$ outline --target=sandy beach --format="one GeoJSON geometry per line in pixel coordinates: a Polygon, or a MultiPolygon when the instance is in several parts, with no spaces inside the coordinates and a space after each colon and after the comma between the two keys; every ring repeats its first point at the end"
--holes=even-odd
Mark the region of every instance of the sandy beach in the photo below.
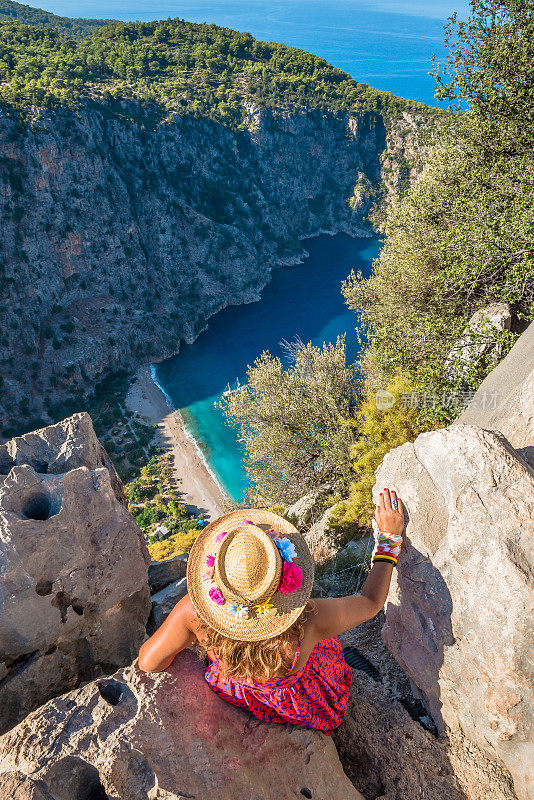
{"type": "Polygon", "coordinates": [[[180,499],[188,508],[196,513],[205,513],[210,522],[226,512],[230,499],[203,459],[196,444],[187,433],[180,413],[169,408],[166,397],[152,379],[150,365],[139,368],[127,395],[126,404],[131,411],[138,413],[150,423],[159,425],[157,436],[161,445],[172,449],[180,499]]]}

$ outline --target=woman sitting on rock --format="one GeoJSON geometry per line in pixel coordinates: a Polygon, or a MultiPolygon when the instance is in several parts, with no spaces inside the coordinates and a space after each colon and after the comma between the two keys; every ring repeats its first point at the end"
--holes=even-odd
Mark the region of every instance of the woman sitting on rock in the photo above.
{"type": "Polygon", "coordinates": [[[199,535],[190,552],[187,568],[188,594],[178,602],[161,626],[140,648],[138,667],[148,672],[165,670],[181,650],[196,641],[210,662],[204,678],[220,697],[251,712],[262,721],[290,723],[331,733],[341,722],[347,706],[352,673],[344,658],[338,635],[375,616],[383,607],[400,550],[404,518],[400,498],[385,488],[374,511],[380,533],[370,569],[361,593],[339,598],[310,599],[314,575],[313,559],[303,536],[285,519],[269,511],[256,509],[238,510],[222,516],[207,526],[199,535]]]}

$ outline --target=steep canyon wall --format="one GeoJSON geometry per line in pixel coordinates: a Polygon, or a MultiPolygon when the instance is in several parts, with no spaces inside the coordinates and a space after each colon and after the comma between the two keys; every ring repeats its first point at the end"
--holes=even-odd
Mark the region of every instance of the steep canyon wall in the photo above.
{"type": "Polygon", "coordinates": [[[327,229],[365,236],[372,231],[365,217],[378,196],[394,197],[418,171],[423,156],[416,137],[423,118],[404,114],[388,120],[373,112],[351,117],[313,111],[271,112],[250,105],[246,128],[237,131],[205,118],[172,116],[161,122],[138,106],[123,103],[113,108],[103,105],[76,111],[36,112],[26,123],[0,111],[0,267],[2,328],[0,332],[0,431],[4,437],[59,417],[73,399],[80,400],[111,372],[170,356],[179,350],[180,341],[193,341],[211,315],[225,306],[256,299],[273,266],[293,261],[303,253],[298,239],[327,229]]]}

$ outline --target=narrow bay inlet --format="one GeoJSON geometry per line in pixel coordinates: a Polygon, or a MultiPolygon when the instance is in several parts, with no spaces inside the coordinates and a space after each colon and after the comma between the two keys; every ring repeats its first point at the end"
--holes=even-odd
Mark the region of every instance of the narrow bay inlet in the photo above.
{"type": "MultiPolygon", "coordinates": [[[[182,345],[179,355],[155,365],[155,374],[173,407],[181,410],[187,429],[200,445],[204,456],[215,476],[233,500],[240,501],[248,482],[242,461],[243,451],[236,439],[236,431],[229,426],[222,412],[213,407],[224,391],[246,381],[246,368],[265,350],[287,362],[287,355],[282,346],[282,341],[309,340],[318,346],[327,341],[335,342],[338,335],[345,336],[347,362],[355,361],[360,349],[357,333],[358,317],[347,309],[340,290],[341,284],[353,268],[367,278],[370,274],[373,260],[379,253],[380,242],[376,237],[363,239],[342,234],[324,235],[302,241],[302,245],[307,255],[300,264],[274,269],[268,284],[262,289],[260,299],[254,302],[226,308],[208,320],[207,327],[193,343],[182,345]]],[[[183,489],[197,481],[184,470],[181,474],[183,489]]]]}

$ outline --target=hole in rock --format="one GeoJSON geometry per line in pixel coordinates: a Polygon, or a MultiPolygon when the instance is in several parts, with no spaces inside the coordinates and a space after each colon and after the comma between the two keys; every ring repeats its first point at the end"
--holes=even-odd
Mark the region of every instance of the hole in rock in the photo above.
{"type": "Polygon", "coordinates": [[[55,597],[51,600],[51,605],[59,609],[60,612],[61,622],[65,623],[67,619],[67,614],[68,608],[71,604],[71,600],[67,592],[60,591],[55,593],[55,597]]]}
{"type": "Polygon", "coordinates": [[[52,581],[45,580],[41,580],[36,583],[35,588],[36,593],[40,596],[45,596],[51,594],[53,585],[52,581]]]}
{"type": "Polygon", "coordinates": [[[55,800],[110,800],[103,786],[97,769],[80,758],[72,756],[66,756],[53,764],[44,778],[50,792],[55,800]]]}
{"type": "Polygon", "coordinates": [[[82,602],[77,598],[73,598],[71,602],[71,606],[74,612],[79,615],[83,615],[84,611],[84,606],[82,602]]]}
{"type": "Polygon", "coordinates": [[[99,681],[97,684],[99,692],[103,699],[109,704],[114,706],[119,703],[123,695],[123,686],[118,682],[112,679],[107,681],[99,681]]]}
{"type": "Polygon", "coordinates": [[[33,496],[27,500],[22,510],[22,514],[28,519],[41,520],[47,520],[53,515],[52,506],[52,501],[49,495],[41,493],[33,496]]]}
{"type": "Polygon", "coordinates": [[[305,787],[300,790],[300,794],[306,798],[310,799],[312,798],[312,794],[310,790],[309,789],[305,787]]]}
{"type": "Polygon", "coordinates": [[[98,783],[93,783],[93,786],[88,786],[83,794],[78,796],[77,800],[109,800],[104,788],[102,784],[98,778],[98,783]]]}

